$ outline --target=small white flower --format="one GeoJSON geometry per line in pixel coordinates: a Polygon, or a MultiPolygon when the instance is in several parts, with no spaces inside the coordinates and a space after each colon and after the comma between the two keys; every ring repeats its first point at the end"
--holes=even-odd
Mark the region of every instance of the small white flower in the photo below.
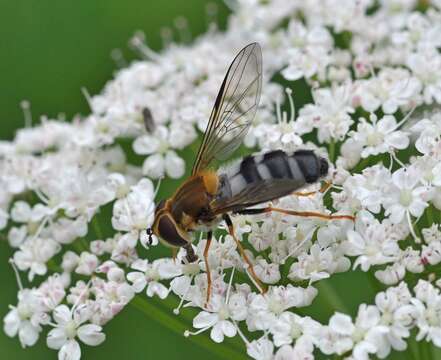
{"type": "Polygon", "coordinates": [[[322,248],[319,244],[315,244],[310,248],[309,253],[303,253],[298,257],[298,261],[292,264],[288,277],[293,280],[301,279],[302,280],[309,280],[310,283],[324,279],[329,277],[330,275],[338,270],[339,263],[335,256],[337,255],[331,247],[322,248]]]}
{"type": "Polygon", "coordinates": [[[131,187],[131,190],[126,197],[119,199],[114,203],[112,221],[112,225],[116,230],[132,232],[134,236],[132,241],[126,242],[127,246],[134,248],[138,239],[153,222],[154,210],[154,205],[153,201],[154,193],[153,185],[151,181],[147,179],[142,179],[135,185],[131,187]]]}
{"type": "Polygon", "coordinates": [[[367,112],[375,112],[380,106],[385,114],[394,114],[400,106],[409,105],[417,99],[422,87],[418,78],[411,76],[408,70],[400,68],[383,68],[376,77],[360,81],[360,85],[354,96],[359,96],[361,105],[367,112]]]}
{"type": "Polygon", "coordinates": [[[230,315],[228,309],[224,306],[222,306],[217,313],[211,313],[204,311],[200,312],[193,320],[193,328],[199,329],[212,328],[210,334],[211,339],[215,342],[219,343],[223,342],[225,336],[230,337],[234,337],[237,332],[236,328],[231,321],[227,321],[230,315]]]}
{"type": "Polygon", "coordinates": [[[407,212],[415,217],[421,216],[428,203],[424,201],[422,195],[426,193],[427,189],[423,186],[419,186],[418,187],[421,175],[415,168],[411,166],[406,169],[403,168],[398,170],[392,174],[392,183],[384,202],[386,210],[386,216],[390,216],[390,220],[394,223],[398,223],[402,221],[406,213],[407,212]]]}
{"type": "Polygon", "coordinates": [[[147,285],[146,295],[150,297],[157,295],[162,299],[164,299],[168,296],[169,290],[166,286],[159,282],[159,281],[173,278],[182,274],[181,268],[174,260],[168,259],[159,259],[149,264],[147,260],[143,260],[139,259],[132,263],[131,268],[138,271],[128,273],[127,278],[132,284],[133,289],[138,293],[144,290],[147,285]]]}
{"type": "MultiPolygon", "coordinates": [[[[95,324],[104,325],[118,314],[132,299],[135,295],[135,292],[132,286],[118,277],[118,281],[110,280],[105,280],[98,278],[94,278],[92,281],[92,285],[90,291],[95,297],[95,301],[86,303],[90,306],[91,317],[90,321],[95,324]]],[[[108,279],[113,272],[118,267],[114,267],[107,272],[108,279]]]]}
{"type": "Polygon", "coordinates": [[[419,330],[416,339],[419,341],[423,339],[426,339],[433,342],[435,346],[441,346],[441,298],[440,291],[431,284],[423,280],[419,280],[419,281],[415,288],[416,298],[411,299],[411,302],[415,311],[414,316],[416,320],[416,324],[419,330]]]}
{"type": "Polygon", "coordinates": [[[274,345],[271,341],[264,337],[257,340],[253,340],[251,343],[247,344],[247,354],[252,358],[256,360],[272,360],[273,358],[274,345]]]}
{"type": "Polygon", "coordinates": [[[281,278],[281,275],[279,269],[279,264],[269,263],[264,259],[258,259],[255,265],[254,266],[254,270],[259,279],[268,284],[275,284],[279,282],[281,278]]]}
{"type": "Polygon", "coordinates": [[[314,360],[314,355],[306,350],[300,347],[295,346],[293,347],[289,345],[282,345],[278,350],[274,357],[274,360],[286,360],[295,359],[310,360],[314,360]]]}
{"type": "Polygon", "coordinates": [[[182,177],[185,171],[185,163],[183,159],[179,157],[173,149],[181,149],[192,142],[196,138],[196,133],[193,127],[189,124],[181,124],[180,127],[174,125],[170,130],[163,126],[158,126],[153,135],[145,135],[136,139],[133,145],[135,152],[139,154],[144,154],[151,155],[144,160],[143,169],[143,173],[146,175],[156,179],[164,176],[164,173],[173,178],[177,178],[182,177]]]}
{"type": "Polygon", "coordinates": [[[40,293],[33,289],[25,289],[18,292],[18,303],[16,307],[11,307],[11,309],[3,320],[4,324],[3,330],[10,337],[18,336],[22,347],[33,346],[37,341],[42,328],[41,326],[43,317],[43,308],[39,300],[40,293]]]}
{"type": "Polygon", "coordinates": [[[44,275],[47,271],[46,263],[56,254],[61,250],[61,246],[52,239],[48,238],[36,237],[38,238],[30,238],[20,246],[20,249],[14,253],[14,262],[21,271],[29,270],[28,275],[29,281],[32,281],[35,275],[44,275]]]}
{"type": "Polygon", "coordinates": [[[250,331],[261,330],[265,330],[271,328],[284,311],[292,307],[298,307],[307,306],[310,304],[317,294],[317,290],[313,287],[303,288],[290,285],[286,287],[281,286],[275,287],[271,287],[265,295],[258,294],[251,294],[249,300],[249,308],[247,320],[247,325],[250,331]]]}
{"type": "Polygon", "coordinates": [[[399,351],[403,351],[407,348],[407,344],[404,339],[410,337],[410,332],[409,330],[413,323],[412,308],[408,306],[411,298],[411,295],[405,283],[400,283],[400,286],[388,288],[385,292],[378,293],[375,298],[375,303],[381,313],[380,323],[389,329],[383,336],[382,341],[377,342],[380,346],[378,350],[378,356],[382,358],[386,357],[390,352],[392,348],[399,351]]]}
{"type": "Polygon", "coordinates": [[[273,325],[270,330],[273,335],[274,343],[277,347],[294,343],[295,348],[299,347],[311,353],[314,347],[313,345],[316,337],[321,326],[319,323],[309,317],[301,317],[295,314],[285,311],[273,325]]]}
{"type": "Polygon", "coordinates": [[[79,274],[86,275],[90,275],[94,272],[97,267],[99,263],[99,260],[96,255],[92,254],[88,252],[82,252],[79,258],[77,268],[76,266],[75,272],[79,274]]]}
{"type": "Polygon", "coordinates": [[[59,351],[58,356],[59,359],[72,360],[79,360],[81,356],[80,346],[76,338],[77,338],[87,345],[94,346],[100,345],[105,339],[105,334],[101,332],[102,330],[101,326],[90,324],[84,324],[88,319],[88,312],[84,309],[80,307],[72,311],[65,305],[60,305],[52,312],[57,326],[48,333],[47,342],[48,347],[59,351]]]}
{"type": "Polygon", "coordinates": [[[434,100],[438,103],[441,103],[441,77],[440,72],[436,69],[439,69],[441,65],[441,56],[435,51],[423,51],[411,54],[410,54],[406,62],[406,64],[412,71],[415,75],[424,85],[423,92],[423,96],[424,100],[427,104],[431,104],[434,100]]]}
{"type": "Polygon", "coordinates": [[[329,143],[332,139],[337,140],[343,139],[346,135],[353,121],[349,115],[355,111],[349,104],[349,94],[350,90],[348,86],[344,85],[333,89],[326,88],[318,89],[313,93],[315,104],[309,104],[300,109],[299,116],[296,121],[298,133],[309,133],[313,128],[317,128],[318,132],[318,140],[322,143],[324,142],[329,143]]]}
{"type": "Polygon", "coordinates": [[[398,130],[397,129],[398,125],[393,115],[387,115],[377,121],[377,117],[371,114],[370,119],[372,123],[367,122],[366,119],[362,118],[357,126],[357,131],[352,134],[353,139],[362,147],[361,156],[365,158],[371,155],[376,155],[398,149],[401,150],[406,148],[409,144],[408,133],[398,130]]]}
{"type": "Polygon", "coordinates": [[[383,226],[376,220],[365,225],[360,225],[357,227],[357,231],[349,230],[347,234],[348,238],[346,252],[349,256],[358,256],[354,264],[354,267],[360,266],[363,271],[369,270],[370,266],[375,265],[383,264],[394,261],[397,257],[399,250],[398,244],[392,239],[385,238],[385,231],[383,226]]]}
{"type": "Polygon", "coordinates": [[[67,272],[71,272],[78,266],[80,258],[75,252],[71,251],[68,251],[64,253],[61,266],[64,271],[67,272]]]}

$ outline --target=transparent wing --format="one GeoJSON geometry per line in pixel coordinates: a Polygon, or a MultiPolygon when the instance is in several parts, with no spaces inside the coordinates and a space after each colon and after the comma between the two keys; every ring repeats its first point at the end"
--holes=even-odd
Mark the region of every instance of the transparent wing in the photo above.
{"type": "Polygon", "coordinates": [[[262,57],[260,45],[257,43],[252,43],[243,48],[234,59],[228,70],[216,99],[192,172],[193,175],[202,170],[210,166],[214,160],[223,160],[233,153],[241,143],[249,128],[256,112],[260,98],[262,79],[262,57]]]}
{"type": "Polygon", "coordinates": [[[228,199],[220,200],[215,200],[211,205],[212,210],[216,216],[217,215],[233,211],[237,211],[280,198],[288,195],[299,189],[299,185],[298,182],[291,179],[271,179],[258,182],[253,184],[249,184],[245,189],[236,195],[228,199]]]}

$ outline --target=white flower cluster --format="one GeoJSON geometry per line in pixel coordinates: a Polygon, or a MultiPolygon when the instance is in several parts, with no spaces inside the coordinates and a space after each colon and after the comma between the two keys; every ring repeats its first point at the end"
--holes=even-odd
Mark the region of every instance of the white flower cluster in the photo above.
{"type": "Polygon", "coordinates": [[[227,2],[234,9],[225,32],[212,30],[189,45],[170,44],[160,53],[154,53],[137,35],[131,43],[147,57],[119,71],[100,94],[89,98],[91,115],[68,123],[44,118],[40,125],[19,130],[13,141],[0,141],[0,228],[15,252],[10,261],[16,273],[19,289],[17,303],[4,318],[4,330],[8,336],[18,336],[23,347],[34,345],[46,327],[48,347],[59,350],[59,359],[77,360],[82,356],[78,340],[93,347],[105,341],[102,327],[138,294],[164,299],[171,294],[181,299],[176,315],[186,306],[200,309],[186,337],[208,331],[213,342],[222,343],[225,337],[239,336],[244,342],[247,354],[254,359],[313,359],[315,350],[349,359],[385,358],[392,350],[404,351],[413,328],[417,330],[416,340],[426,340],[441,348],[441,277],[435,266],[441,262],[441,107],[441,3],[412,0],[351,0],[269,1],[241,0],[227,2]],[[330,160],[330,187],[324,191],[319,184],[276,201],[279,208],[356,216],[356,222],[274,214],[233,216],[235,233],[247,249],[246,254],[254,269],[242,259],[233,238],[220,230],[213,239],[206,265],[202,260],[206,240],[195,241],[196,263],[186,263],[184,249],[174,258],[154,258],[140,246],[149,247],[146,230],[153,222],[156,191],[153,181],[164,177],[181,178],[187,170],[183,154],[204,130],[228,64],[242,46],[257,40],[264,50],[264,81],[260,106],[244,144],[257,151],[311,149],[330,160]],[[319,293],[314,285],[337,274],[360,268],[387,290],[376,293],[375,305],[360,304],[356,318],[337,312],[324,324],[296,313],[296,308],[308,308],[319,293]],[[141,167],[129,162],[127,144],[143,162],[141,167]],[[311,94],[311,99],[295,109],[296,93],[311,94]],[[146,132],[143,114],[148,108],[155,126],[146,132]],[[268,290],[262,293],[249,274],[252,269],[268,290]],[[207,304],[207,264],[211,270],[211,298],[207,304]],[[29,287],[25,288],[20,281],[24,274],[29,287]],[[288,112],[281,105],[287,100],[288,112]]]}

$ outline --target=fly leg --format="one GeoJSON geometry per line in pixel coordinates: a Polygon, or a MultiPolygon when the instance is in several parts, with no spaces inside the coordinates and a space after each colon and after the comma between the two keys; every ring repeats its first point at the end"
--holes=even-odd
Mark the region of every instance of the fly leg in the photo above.
{"type": "Polygon", "coordinates": [[[176,261],[178,250],[176,248],[172,248],[172,257],[173,261],[176,261]]]}
{"type": "Polygon", "coordinates": [[[240,254],[248,266],[249,274],[252,279],[261,292],[263,293],[267,292],[265,287],[261,281],[257,276],[255,272],[252,264],[245,252],[243,247],[239,240],[237,238],[235,234],[232,222],[230,216],[224,213],[223,218],[227,225],[229,233],[233,238],[236,243],[238,249],[240,254]]]}
{"type": "Polygon", "coordinates": [[[212,238],[212,233],[211,231],[207,233],[207,239],[203,255],[205,263],[207,279],[207,290],[205,307],[207,307],[208,306],[211,294],[211,286],[212,282],[211,280],[211,276],[208,259],[208,254],[209,248],[211,244],[212,238]]]}
{"type": "Polygon", "coordinates": [[[188,244],[184,246],[184,248],[186,251],[186,260],[190,263],[196,262],[198,260],[198,256],[195,253],[191,244],[189,242],[188,244]]]}
{"type": "Polygon", "coordinates": [[[321,188],[317,191],[305,192],[293,192],[292,194],[297,196],[301,196],[305,197],[313,195],[317,193],[318,192],[323,193],[325,192],[331,187],[332,183],[328,181],[325,181],[321,188]]]}
{"type": "Polygon", "coordinates": [[[234,212],[243,215],[253,215],[274,212],[282,213],[288,215],[303,217],[313,217],[322,219],[327,220],[348,220],[355,221],[355,217],[350,215],[331,215],[310,211],[298,211],[275,208],[271,206],[265,208],[245,209],[234,212]]]}

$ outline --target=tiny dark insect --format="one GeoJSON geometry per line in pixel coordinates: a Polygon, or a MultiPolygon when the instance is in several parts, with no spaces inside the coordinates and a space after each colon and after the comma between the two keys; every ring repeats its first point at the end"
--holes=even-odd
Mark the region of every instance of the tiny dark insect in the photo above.
{"type": "Polygon", "coordinates": [[[142,112],[143,120],[146,131],[150,133],[151,134],[153,133],[155,129],[155,125],[152,114],[149,108],[147,107],[146,107],[142,109],[142,112]]]}
{"type": "Polygon", "coordinates": [[[260,98],[262,79],[262,58],[260,44],[252,43],[242,49],[235,58],[229,68],[219,91],[200,147],[192,171],[192,175],[176,191],[172,197],[159,203],[155,211],[155,218],[152,228],[147,230],[150,237],[154,234],[166,245],[175,249],[181,247],[186,248],[188,261],[192,262],[198,259],[192,248],[192,231],[207,231],[207,242],[204,251],[208,285],[206,302],[210,301],[211,279],[207,258],[213,232],[222,220],[226,223],[230,234],[234,239],[241,255],[248,266],[249,274],[264,292],[264,287],[255,273],[252,265],[234,231],[229,213],[238,214],[260,214],[270,212],[276,212],[297,216],[354,220],[352,215],[329,215],[313,212],[302,212],[271,207],[257,208],[252,207],[290,194],[308,184],[317,182],[328,173],[328,161],[309,150],[301,150],[291,153],[280,150],[245,157],[235,165],[226,170],[215,170],[215,164],[220,160],[226,159],[241,143],[250,126],[256,112],[260,98]]]}

